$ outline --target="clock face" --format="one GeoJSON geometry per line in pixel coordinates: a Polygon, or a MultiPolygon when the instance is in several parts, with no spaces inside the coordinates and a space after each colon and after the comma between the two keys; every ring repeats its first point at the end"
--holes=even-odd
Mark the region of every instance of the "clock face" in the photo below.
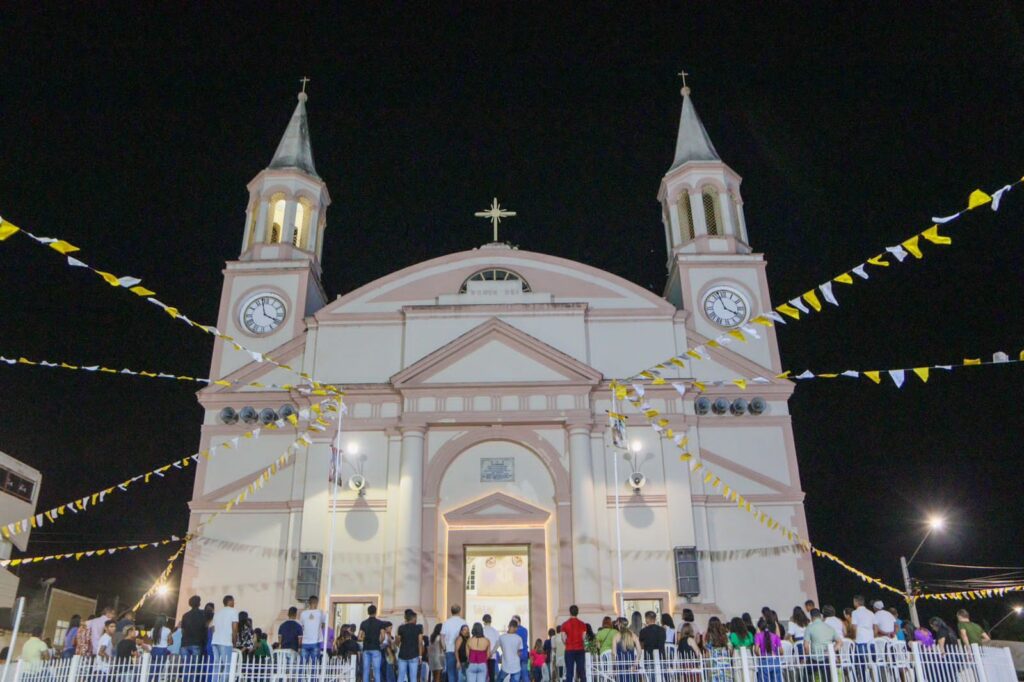
{"type": "Polygon", "coordinates": [[[276,296],[271,294],[258,294],[247,302],[242,308],[240,315],[241,323],[250,333],[259,335],[271,333],[284,321],[286,314],[286,308],[284,302],[276,296]]]}
{"type": "Polygon", "coordinates": [[[704,313],[711,322],[722,327],[729,328],[738,326],[746,321],[749,311],[749,307],[744,297],[738,292],[732,289],[724,287],[719,287],[707,292],[703,302],[704,313]]]}

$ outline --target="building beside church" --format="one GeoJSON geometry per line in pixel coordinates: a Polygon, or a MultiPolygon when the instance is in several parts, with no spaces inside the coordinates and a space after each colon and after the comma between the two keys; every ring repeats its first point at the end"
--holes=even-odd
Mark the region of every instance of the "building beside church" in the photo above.
{"type": "MultiPolygon", "coordinates": [[[[344,419],[332,586],[325,580],[332,505],[330,429],[301,451],[263,489],[204,528],[185,555],[179,608],[193,593],[215,602],[229,592],[262,628],[278,623],[297,600],[316,593],[340,622],[357,622],[371,602],[390,615],[411,607],[432,622],[460,603],[471,621],[489,610],[497,623],[519,613],[531,628],[547,628],[577,603],[587,618],[633,609],[731,615],[770,604],[780,612],[817,595],[810,561],[689,472],[673,442],[663,441],[636,415],[628,435],[637,452],[629,461],[612,448],[606,411],[612,406],[609,379],[627,377],[771,309],[764,257],[750,248],[738,175],[720,159],[685,89],[674,157],[657,193],[669,257],[664,297],[584,263],[494,243],[414,264],[332,300],[322,288],[321,259],[331,196],[315,167],[303,93],[269,166],[252,179],[239,256],[225,265],[218,328],[241,342],[326,382],[344,385],[348,413],[344,419]],[[635,490],[628,477],[641,473],[646,484],[635,490]],[[624,569],[619,593],[618,538],[624,569]]],[[[710,399],[763,398],[758,414],[698,414],[693,396],[682,397],[670,386],[648,386],[646,397],[745,497],[807,536],[802,494],[788,407],[792,384],[773,379],[745,392],[733,385],[708,389],[710,399]]],[[[246,485],[297,437],[291,428],[271,432],[198,464],[191,508],[191,530],[246,485]]],[[[310,405],[304,395],[251,387],[210,386],[197,394],[204,411],[201,449],[253,428],[251,421],[310,405]]],[[[692,369],[701,381],[775,375],[782,369],[774,329],[762,329],[762,340],[715,349],[692,369]]],[[[216,342],[209,376],[268,384],[295,383],[295,376],[216,342]]]]}

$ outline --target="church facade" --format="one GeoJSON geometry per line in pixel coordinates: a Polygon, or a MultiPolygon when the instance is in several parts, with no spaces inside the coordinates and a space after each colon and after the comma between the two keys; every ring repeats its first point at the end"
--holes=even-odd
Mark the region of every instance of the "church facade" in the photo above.
{"type": "MultiPolygon", "coordinates": [[[[738,175],[719,158],[685,88],[675,156],[658,192],[668,251],[668,279],[663,297],[587,264],[494,243],[413,265],[331,300],[319,281],[329,193],[315,168],[303,93],[269,167],[252,179],[240,256],[227,264],[217,327],[243,344],[345,390],[341,467],[332,467],[332,428],[303,448],[260,491],[209,524],[186,549],[179,606],[194,593],[216,603],[229,592],[261,628],[275,626],[299,599],[317,593],[333,622],[357,622],[371,602],[390,615],[411,607],[432,622],[460,603],[471,621],[490,611],[498,623],[520,614],[531,628],[546,629],[577,603],[585,617],[644,610],[732,615],[768,604],[780,612],[816,595],[811,561],[693,475],[671,441],[661,441],[638,414],[629,421],[630,456],[614,448],[608,426],[611,379],[627,377],[771,309],[764,258],[749,248],[738,175]],[[333,519],[334,557],[327,556],[333,519]]],[[[793,385],[773,379],[743,392],[736,386],[708,388],[710,399],[762,398],[758,414],[702,410],[669,386],[647,386],[646,397],[742,495],[807,537],[802,494],[787,402],[793,385]]],[[[190,510],[190,530],[220,508],[296,439],[296,430],[277,430],[199,463],[190,510]]],[[[212,386],[197,394],[205,413],[201,449],[253,428],[252,422],[311,405],[298,391],[212,386]]],[[[702,381],[776,375],[781,369],[774,329],[761,328],[761,340],[714,349],[685,376],[702,381]]],[[[216,342],[209,376],[266,384],[295,384],[295,376],[216,342]]]]}

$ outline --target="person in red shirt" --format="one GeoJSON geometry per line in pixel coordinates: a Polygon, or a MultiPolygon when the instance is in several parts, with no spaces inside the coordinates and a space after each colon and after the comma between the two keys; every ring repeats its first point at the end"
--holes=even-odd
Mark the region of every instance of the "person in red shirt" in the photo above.
{"type": "Polygon", "coordinates": [[[585,675],[585,661],[584,636],[588,626],[577,618],[579,611],[577,605],[571,605],[569,609],[570,617],[560,626],[565,639],[566,682],[574,682],[578,678],[583,679],[585,675]]]}

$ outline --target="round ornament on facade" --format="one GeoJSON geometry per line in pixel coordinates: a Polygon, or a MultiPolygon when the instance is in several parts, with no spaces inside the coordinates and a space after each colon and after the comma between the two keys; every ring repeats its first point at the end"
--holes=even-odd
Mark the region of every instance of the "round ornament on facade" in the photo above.
{"type": "Polygon", "coordinates": [[[746,297],[736,289],[724,286],[720,286],[711,289],[705,294],[702,304],[702,308],[705,315],[712,323],[723,328],[734,328],[746,322],[749,316],[750,307],[746,297]]]}
{"type": "Polygon", "coordinates": [[[287,308],[283,300],[276,295],[269,293],[259,293],[247,300],[241,308],[239,317],[241,325],[250,333],[256,335],[263,335],[271,333],[282,324],[287,314],[287,308]]]}

